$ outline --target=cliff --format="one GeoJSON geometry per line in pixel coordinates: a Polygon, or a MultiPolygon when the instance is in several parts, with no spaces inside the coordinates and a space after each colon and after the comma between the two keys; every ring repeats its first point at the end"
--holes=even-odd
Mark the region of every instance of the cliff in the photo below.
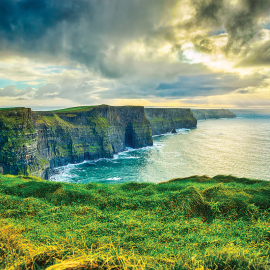
{"type": "Polygon", "coordinates": [[[0,112],[0,173],[19,174],[23,174],[25,175],[29,173],[29,165],[34,165],[36,161],[35,154],[36,154],[37,138],[37,134],[33,127],[32,118],[32,114],[31,109],[21,108],[16,108],[12,109],[1,109],[0,112]]]}
{"type": "Polygon", "coordinates": [[[196,110],[192,110],[192,112],[194,116],[197,120],[216,119],[223,118],[235,118],[236,116],[236,115],[227,109],[198,109],[196,110]]]}
{"type": "Polygon", "coordinates": [[[125,150],[126,147],[139,148],[153,145],[152,135],[167,133],[179,128],[191,128],[196,127],[197,121],[194,117],[190,109],[150,108],[145,109],[140,106],[128,106],[116,107],[105,105],[98,106],[69,108],[61,110],[42,112],[32,112],[31,109],[21,108],[0,109],[0,173],[5,174],[12,174],[33,175],[48,178],[50,170],[55,167],[82,162],[85,160],[91,160],[99,158],[111,158],[115,154],[125,150]]]}
{"type": "Polygon", "coordinates": [[[76,163],[91,159],[102,158],[110,158],[114,154],[124,150],[128,146],[136,148],[152,145],[153,143],[150,124],[145,116],[143,107],[133,106],[114,107],[106,105],[99,106],[71,108],[62,110],[46,112],[32,112],[31,109],[21,108],[9,109],[0,111],[0,173],[21,174],[32,174],[47,178],[49,169],[71,163],[76,163]]]}
{"type": "Polygon", "coordinates": [[[195,128],[197,125],[197,121],[194,117],[190,109],[170,108],[145,108],[145,113],[147,118],[150,122],[151,124],[152,134],[154,135],[163,134],[169,132],[170,132],[174,129],[185,128],[195,128]]]}

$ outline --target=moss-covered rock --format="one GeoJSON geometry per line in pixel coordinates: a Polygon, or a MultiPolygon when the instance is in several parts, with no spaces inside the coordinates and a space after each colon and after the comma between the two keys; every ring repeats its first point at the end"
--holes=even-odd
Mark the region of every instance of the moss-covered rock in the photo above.
{"type": "Polygon", "coordinates": [[[86,160],[101,158],[111,158],[114,154],[124,150],[128,146],[139,148],[153,144],[150,122],[146,119],[143,107],[133,106],[114,107],[106,105],[101,106],[83,107],[79,107],[47,112],[32,112],[31,109],[19,108],[0,110],[0,173],[7,173],[40,176],[44,178],[48,177],[49,169],[71,163],[77,163],[86,160]]]}
{"type": "Polygon", "coordinates": [[[123,151],[126,147],[139,148],[153,145],[152,135],[169,132],[173,129],[182,128],[189,128],[196,127],[197,122],[189,109],[146,109],[140,106],[125,106],[117,107],[105,105],[86,107],[85,106],[45,112],[32,112],[31,109],[21,108],[15,108],[0,110],[0,173],[6,173],[41,176],[47,178],[51,169],[55,167],[100,158],[111,158],[116,153],[123,151]]]}
{"type": "Polygon", "coordinates": [[[11,109],[0,110],[0,173],[7,173],[28,175],[31,174],[31,168],[32,164],[36,161],[35,155],[36,147],[36,140],[37,134],[33,127],[32,118],[32,114],[31,109],[23,108],[11,108],[11,109]]]}
{"type": "Polygon", "coordinates": [[[148,120],[150,121],[151,125],[152,133],[153,135],[157,135],[166,133],[170,132],[174,129],[185,128],[195,128],[197,125],[197,121],[194,117],[190,109],[170,108],[145,108],[145,113],[148,120]]]}
{"type": "Polygon", "coordinates": [[[197,120],[216,119],[223,118],[235,118],[236,116],[236,115],[227,109],[195,109],[197,110],[192,110],[192,112],[194,116],[197,120]]]}

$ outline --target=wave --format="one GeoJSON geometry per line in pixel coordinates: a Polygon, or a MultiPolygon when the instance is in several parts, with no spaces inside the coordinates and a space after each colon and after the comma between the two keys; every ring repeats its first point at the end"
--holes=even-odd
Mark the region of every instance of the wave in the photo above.
{"type": "Polygon", "coordinates": [[[120,163],[115,161],[117,160],[132,159],[138,159],[142,158],[138,156],[128,155],[133,152],[134,152],[150,150],[150,149],[163,147],[163,144],[159,143],[154,143],[153,146],[149,146],[137,149],[129,147],[128,147],[123,151],[116,154],[111,158],[101,158],[93,160],[86,160],[82,162],[74,164],[69,164],[52,169],[51,174],[49,178],[50,181],[60,182],[68,182],[68,179],[72,178],[72,176],[76,176],[70,172],[75,169],[77,167],[79,167],[84,164],[88,164],[95,165],[100,162],[103,162],[120,163]]]}
{"type": "Polygon", "coordinates": [[[117,177],[111,177],[113,178],[108,178],[105,180],[112,181],[118,181],[122,179],[123,178],[117,177]]]}
{"type": "Polygon", "coordinates": [[[153,137],[153,138],[165,136],[173,136],[179,134],[183,134],[183,132],[189,132],[190,130],[191,129],[183,128],[178,128],[180,129],[176,129],[177,133],[173,133],[169,132],[161,134],[151,136],[153,137]]]}

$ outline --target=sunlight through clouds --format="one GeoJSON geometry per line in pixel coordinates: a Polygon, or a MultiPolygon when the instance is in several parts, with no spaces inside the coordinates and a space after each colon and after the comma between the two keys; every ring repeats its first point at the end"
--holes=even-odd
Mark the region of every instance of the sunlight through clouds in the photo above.
{"type": "MultiPolygon", "coordinates": [[[[68,0],[68,4],[62,5],[62,1],[51,0],[51,5],[47,5],[45,0],[41,0],[31,9],[27,9],[29,0],[17,1],[11,0],[0,24],[2,31],[0,50],[0,92],[2,103],[17,105],[19,100],[25,99],[29,105],[47,101],[51,103],[60,98],[63,104],[88,105],[106,102],[113,105],[127,103],[134,104],[141,100],[143,104],[161,104],[165,106],[186,104],[187,96],[190,102],[186,105],[202,105],[196,102],[202,98],[212,101],[203,105],[220,103],[220,98],[227,102],[227,106],[237,106],[245,100],[248,107],[254,99],[260,104],[264,104],[260,99],[269,100],[270,56],[270,35],[269,24],[270,0],[186,0],[112,1],[68,0]],[[8,96],[7,87],[14,88],[13,94],[8,96]],[[257,90],[249,92],[251,88],[257,90]],[[234,99],[230,97],[235,93],[234,99]]],[[[5,2],[0,2],[0,8],[4,8],[5,2]]]]}

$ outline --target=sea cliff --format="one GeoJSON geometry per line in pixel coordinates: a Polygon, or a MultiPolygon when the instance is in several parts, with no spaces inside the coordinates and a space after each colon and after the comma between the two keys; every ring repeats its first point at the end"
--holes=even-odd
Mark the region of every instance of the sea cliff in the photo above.
{"type": "Polygon", "coordinates": [[[192,112],[194,116],[197,120],[215,119],[224,118],[235,118],[236,116],[235,114],[227,109],[193,109],[192,112]]]}
{"type": "Polygon", "coordinates": [[[20,108],[0,109],[0,174],[14,174],[39,176],[43,178],[47,179],[52,169],[60,166],[101,158],[111,158],[115,154],[124,150],[128,147],[139,148],[153,145],[152,135],[163,134],[179,128],[196,128],[197,122],[190,109],[150,108],[145,108],[141,106],[123,106],[119,107],[104,105],[98,106],[85,106],[52,111],[33,111],[28,108],[20,108]]]}
{"type": "Polygon", "coordinates": [[[12,109],[1,109],[0,112],[0,173],[21,174],[26,175],[30,173],[29,166],[34,167],[37,161],[36,157],[37,139],[37,133],[34,128],[32,120],[32,113],[31,109],[23,108],[16,108],[12,109]]]}
{"type": "Polygon", "coordinates": [[[172,108],[145,108],[145,113],[147,118],[150,122],[151,124],[152,134],[155,135],[163,134],[169,132],[170,132],[174,129],[185,128],[195,128],[197,125],[197,121],[194,117],[190,109],[172,108]]]}
{"type": "Polygon", "coordinates": [[[124,150],[128,146],[134,148],[139,148],[153,145],[150,123],[145,116],[144,108],[139,106],[132,106],[114,107],[106,105],[99,106],[71,108],[62,110],[46,112],[32,112],[31,109],[22,108],[8,109],[0,111],[0,173],[19,174],[27,175],[30,174],[47,178],[50,169],[71,163],[77,163],[86,160],[101,158],[111,158],[114,154],[124,150]]]}

